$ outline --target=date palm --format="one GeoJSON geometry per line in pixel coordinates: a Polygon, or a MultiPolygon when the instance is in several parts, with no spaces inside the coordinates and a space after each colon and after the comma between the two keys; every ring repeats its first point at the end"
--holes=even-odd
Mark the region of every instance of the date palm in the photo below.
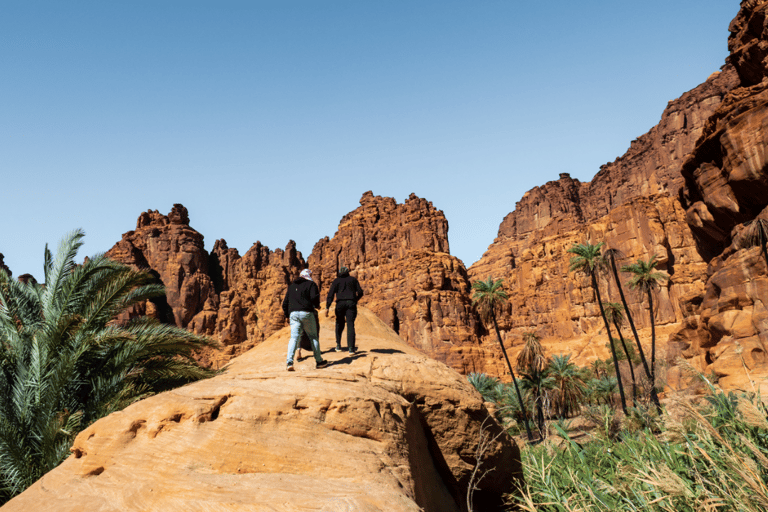
{"type": "Polygon", "coordinates": [[[532,440],[532,436],[527,415],[516,377],[514,373],[501,337],[495,312],[498,307],[506,302],[508,297],[503,288],[503,279],[498,280],[488,277],[485,281],[479,280],[472,283],[473,294],[472,301],[479,313],[482,320],[486,322],[491,321],[494,327],[501,350],[509,370],[523,414],[526,431],[529,440],[532,440]]]}
{"type": "MultiPolygon", "coordinates": [[[[651,379],[651,372],[636,328],[630,311],[623,291],[623,287],[619,275],[616,260],[624,258],[623,253],[617,249],[607,249],[604,254],[610,265],[620,296],[626,317],[635,339],[639,355],[645,372],[648,379],[651,379]]],[[[652,393],[652,399],[658,407],[658,398],[654,390],[652,393]]]]}
{"type": "Polygon", "coordinates": [[[522,368],[524,372],[534,384],[531,388],[534,395],[534,403],[536,406],[537,422],[539,430],[543,438],[545,434],[545,420],[543,410],[541,392],[542,388],[541,383],[546,360],[539,336],[532,332],[527,332],[523,334],[524,347],[518,355],[517,362],[518,368],[522,368]]]}
{"type": "Polygon", "coordinates": [[[621,379],[617,355],[615,349],[610,341],[612,337],[611,333],[611,329],[602,306],[602,302],[599,287],[598,276],[607,269],[607,262],[605,258],[601,253],[601,249],[605,243],[592,244],[588,242],[581,244],[576,244],[567,250],[574,255],[570,260],[569,270],[583,273],[590,276],[593,290],[595,294],[597,303],[605,326],[612,352],[613,361],[615,367],[623,412],[627,414],[626,400],[621,379]]]}
{"type": "Polygon", "coordinates": [[[659,288],[662,281],[669,279],[665,274],[656,270],[657,263],[656,255],[652,255],[648,261],[640,259],[635,264],[623,266],[620,271],[633,274],[628,284],[631,288],[647,295],[649,306],[649,311],[651,326],[651,363],[650,368],[652,389],[655,389],[655,359],[656,351],[655,328],[655,321],[653,303],[653,292],[659,288]]]}
{"type": "Polygon", "coordinates": [[[578,411],[585,392],[584,388],[585,384],[581,373],[576,365],[570,360],[571,356],[569,353],[562,355],[554,355],[549,363],[548,372],[555,382],[556,398],[556,407],[560,418],[564,418],[571,413],[578,411]]]}
{"type": "Polygon", "coordinates": [[[140,397],[212,375],[192,359],[192,351],[213,344],[209,339],[145,318],[136,318],[124,323],[114,321],[118,314],[128,308],[164,293],[163,287],[149,274],[117,263],[99,254],[78,266],[74,261],[84,235],[78,230],[63,240],[55,259],[46,246],[44,262],[45,284],[13,280],[0,268],[0,422],[0,502],[4,502],[23,490],[64,459],[79,429],[140,397]]]}
{"type": "Polygon", "coordinates": [[[603,302],[603,308],[607,320],[613,324],[619,335],[619,339],[628,363],[632,381],[633,391],[633,401],[637,402],[637,384],[633,365],[628,348],[622,334],[621,328],[625,319],[624,314],[624,308],[621,303],[613,302],[603,302]]]}

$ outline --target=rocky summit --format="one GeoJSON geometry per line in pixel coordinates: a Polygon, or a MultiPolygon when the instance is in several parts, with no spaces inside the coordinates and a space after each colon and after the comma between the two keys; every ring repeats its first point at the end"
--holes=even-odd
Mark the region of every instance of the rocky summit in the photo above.
{"type": "Polygon", "coordinates": [[[321,316],[321,346],[330,366],[316,370],[313,357],[296,362],[296,372],[287,372],[285,366],[289,329],[281,329],[255,348],[232,360],[219,376],[140,401],[95,423],[77,436],[69,459],[3,507],[4,512],[40,510],[104,512],[151,511],[232,511],[445,512],[466,510],[467,493],[474,468],[491,470],[480,482],[474,496],[474,510],[501,511],[505,494],[513,491],[520,474],[519,449],[489,414],[479,394],[457,372],[409,347],[371,311],[362,307],[357,321],[359,353],[352,355],[334,352],[333,319],[321,316]],[[486,450],[478,453],[478,444],[484,437],[491,441],[486,450]]]}

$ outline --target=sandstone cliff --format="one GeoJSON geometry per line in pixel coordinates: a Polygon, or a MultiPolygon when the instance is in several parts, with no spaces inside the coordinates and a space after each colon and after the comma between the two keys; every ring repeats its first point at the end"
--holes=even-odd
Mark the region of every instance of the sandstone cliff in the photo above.
{"type": "MultiPolygon", "coordinates": [[[[317,371],[311,361],[300,361],[294,373],[284,371],[288,329],[283,329],[246,354],[234,359],[221,375],[143,400],[90,426],[75,439],[72,457],[3,507],[4,512],[39,510],[106,512],[215,510],[240,511],[415,511],[438,512],[465,511],[466,490],[476,461],[475,452],[483,430],[495,437],[501,429],[489,415],[479,394],[458,373],[410,348],[368,310],[361,308],[358,324],[360,353],[353,357],[329,351],[325,355],[333,364],[317,371]]],[[[493,469],[480,483],[473,509],[491,512],[502,510],[502,495],[512,491],[520,474],[519,452],[512,439],[501,433],[482,456],[483,468],[493,469]]],[[[322,319],[321,345],[326,351],[334,346],[332,319],[322,319]]]]}
{"type": "Polygon", "coordinates": [[[308,259],[308,265],[316,274],[323,300],[341,265],[350,267],[366,292],[361,302],[377,314],[409,344],[461,371],[490,371],[497,374],[500,369],[497,353],[478,344],[478,324],[470,299],[471,292],[466,270],[462,262],[449,254],[447,234],[448,224],[443,214],[429,202],[413,194],[401,205],[392,198],[384,198],[367,191],[360,200],[360,206],[342,219],[333,239],[325,238],[317,243],[308,259]]]}
{"type": "Polygon", "coordinates": [[[183,205],[176,204],[167,216],[151,210],[140,214],[135,231],[126,232],[120,241],[107,252],[108,256],[120,262],[149,270],[166,286],[166,298],[149,304],[143,309],[132,313],[148,313],[166,322],[214,337],[222,343],[222,350],[202,353],[200,358],[217,368],[237,354],[241,354],[285,325],[280,303],[286,286],[305,266],[304,259],[292,240],[284,250],[271,251],[257,242],[241,257],[236,249],[229,249],[225,240],[217,240],[210,255],[204,248],[203,236],[190,226],[188,211],[183,205]]]}
{"type": "Polygon", "coordinates": [[[768,156],[766,152],[768,135],[768,2],[751,0],[743,2],[739,13],[730,26],[728,63],[737,71],[740,82],[726,97],[708,121],[702,134],[682,168],[685,185],[681,195],[687,218],[703,257],[709,262],[703,287],[698,293],[688,297],[684,325],[672,338],[673,346],[702,370],[714,372],[725,387],[738,387],[751,391],[768,378],[768,361],[765,356],[768,345],[768,270],[759,248],[745,243],[746,225],[757,218],[768,220],[768,156]]]}

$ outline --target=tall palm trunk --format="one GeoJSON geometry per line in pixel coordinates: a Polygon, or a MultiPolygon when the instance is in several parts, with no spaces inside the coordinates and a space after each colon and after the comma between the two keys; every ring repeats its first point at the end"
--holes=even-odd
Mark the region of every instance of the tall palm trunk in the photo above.
{"type": "Polygon", "coordinates": [[[607,331],[617,378],[623,412],[627,415],[628,414],[619,365],[615,348],[612,342],[612,337],[610,327],[604,312],[596,275],[593,270],[591,273],[593,287],[595,291],[598,305],[607,331]]]}
{"type": "Polygon", "coordinates": [[[620,327],[614,319],[614,325],[619,335],[623,350],[626,356],[630,371],[631,375],[632,382],[633,398],[633,402],[636,403],[637,401],[637,386],[635,374],[633,365],[622,333],[620,327]]]}
{"type": "Polygon", "coordinates": [[[611,255],[611,265],[614,276],[627,319],[635,338],[639,354],[645,370],[646,374],[649,379],[651,378],[651,374],[644,352],[643,348],[640,342],[638,333],[633,321],[632,316],[627,303],[620,280],[614,257],[611,255]]]}
{"type": "Polygon", "coordinates": [[[656,351],[655,328],[655,322],[653,306],[652,294],[652,290],[650,288],[648,291],[649,309],[651,325],[651,342],[652,346],[651,363],[651,379],[652,389],[656,390],[655,389],[655,355],[656,351]]]}
{"type": "Polygon", "coordinates": [[[496,318],[494,310],[491,310],[491,315],[497,338],[507,365],[510,372],[523,416],[526,430],[529,441],[533,439],[529,424],[529,422],[518,384],[505,348],[503,344],[496,318]]]}
{"type": "MultiPolygon", "coordinates": [[[[640,342],[639,336],[631,315],[623,290],[619,277],[617,268],[613,254],[610,255],[611,266],[626,316],[634,336],[638,350],[639,355],[644,368],[645,374],[652,384],[651,389],[651,399],[655,406],[660,410],[660,404],[658,396],[655,389],[655,381],[645,356],[644,350],[640,342]]],[[[634,383],[634,374],[633,381],[634,383]]]]}

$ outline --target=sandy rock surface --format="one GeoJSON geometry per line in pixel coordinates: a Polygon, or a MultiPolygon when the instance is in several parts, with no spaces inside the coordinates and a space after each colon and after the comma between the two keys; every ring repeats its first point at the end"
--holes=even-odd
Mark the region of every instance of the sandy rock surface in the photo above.
{"type": "MultiPolygon", "coordinates": [[[[3,512],[44,510],[89,512],[162,511],[423,511],[445,512],[465,510],[466,490],[475,462],[475,450],[484,424],[494,436],[499,433],[497,424],[490,419],[479,394],[458,373],[406,345],[370,311],[362,307],[357,322],[359,354],[333,352],[333,319],[321,314],[321,347],[331,366],[317,370],[312,356],[296,363],[296,372],[286,372],[285,361],[289,329],[283,329],[252,350],[232,361],[222,375],[138,402],[93,424],[76,438],[71,458],[2,508],[3,512]]],[[[474,510],[500,510],[501,495],[511,491],[520,470],[519,452],[510,437],[499,436],[485,455],[483,468],[496,468],[481,482],[474,510]]]]}

